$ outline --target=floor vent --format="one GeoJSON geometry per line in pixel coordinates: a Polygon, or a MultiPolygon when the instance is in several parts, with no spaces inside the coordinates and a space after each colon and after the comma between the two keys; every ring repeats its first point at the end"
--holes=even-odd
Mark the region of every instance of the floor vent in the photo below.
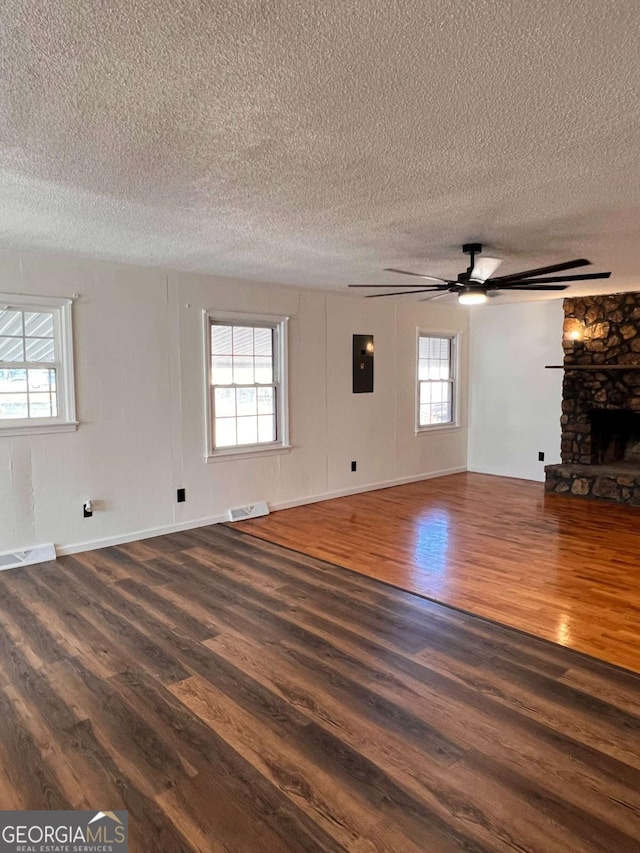
{"type": "Polygon", "coordinates": [[[0,571],[43,562],[56,560],[56,555],[54,545],[51,543],[23,550],[17,550],[0,554],[0,571]]]}
{"type": "Polygon", "coordinates": [[[237,521],[264,516],[269,514],[269,510],[266,502],[261,501],[254,504],[229,509],[228,516],[230,521],[237,521]]]}

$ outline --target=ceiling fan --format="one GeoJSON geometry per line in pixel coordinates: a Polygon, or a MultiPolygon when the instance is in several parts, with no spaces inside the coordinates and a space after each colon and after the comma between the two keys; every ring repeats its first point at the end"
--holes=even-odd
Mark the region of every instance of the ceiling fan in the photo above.
{"type": "MultiPolygon", "coordinates": [[[[478,243],[463,244],[462,251],[470,256],[470,263],[465,272],[459,274],[456,281],[449,280],[413,272],[391,268],[384,270],[418,277],[434,283],[413,285],[413,289],[386,293],[370,294],[367,298],[425,293],[434,293],[434,296],[426,297],[424,301],[454,293],[458,295],[458,303],[467,305],[486,303],[488,293],[499,290],[540,291],[561,291],[567,289],[567,282],[610,278],[611,272],[571,275],[546,278],[551,274],[590,265],[590,260],[579,259],[503,276],[493,276],[502,261],[492,257],[481,257],[482,245],[478,243]]],[[[356,284],[348,286],[355,288],[398,288],[393,284],[379,284],[369,285],[356,284]]]]}

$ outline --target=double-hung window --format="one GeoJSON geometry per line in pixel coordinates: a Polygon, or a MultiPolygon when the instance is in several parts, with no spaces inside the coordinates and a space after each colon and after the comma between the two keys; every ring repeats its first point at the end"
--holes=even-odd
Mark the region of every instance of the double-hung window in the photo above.
{"type": "Polygon", "coordinates": [[[71,300],[0,293],[0,436],[27,433],[67,431],[76,428],[71,319],[71,300]]]}
{"type": "Polygon", "coordinates": [[[417,411],[417,426],[419,430],[448,425],[456,425],[456,358],[457,336],[452,334],[438,334],[420,331],[418,335],[418,356],[417,373],[418,379],[417,396],[418,400],[417,411]]]}
{"type": "Polygon", "coordinates": [[[287,319],[280,317],[206,314],[206,329],[208,367],[207,398],[207,426],[208,440],[207,457],[212,458],[287,448],[287,407],[286,396],[287,319]]]}

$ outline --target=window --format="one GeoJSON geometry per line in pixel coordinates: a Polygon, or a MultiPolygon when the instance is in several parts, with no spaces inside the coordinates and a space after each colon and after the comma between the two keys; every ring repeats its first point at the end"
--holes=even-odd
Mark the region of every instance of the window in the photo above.
{"type": "Polygon", "coordinates": [[[419,331],[418,340],[418,429],[425,429],[445,425],[454,425],[456,421],[455,403],[456,399],[455,376],[457,339],[455,335],[436,335],[419,331]]]}
{"type": "Polygon", "coordinates": [[[76,429],[71,326],[71,300],[0,294],[0,435],[63,431],[76,429]]]}
{"type": "Polygon", "coordinates": [[[286,342],[287,318],[230,316],[219,314],[206,316],[208,372],[208,444],[207,457],[216,457],[259,452],[287,448],[286,363],[286,342]]]}

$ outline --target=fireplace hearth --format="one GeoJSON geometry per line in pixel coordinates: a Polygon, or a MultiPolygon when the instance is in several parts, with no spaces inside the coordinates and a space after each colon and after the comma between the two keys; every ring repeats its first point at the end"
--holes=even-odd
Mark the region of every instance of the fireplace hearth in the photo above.
{"type": "Polygon", "coordinates": [[[564,375],[561,425],[562,429],[561,464],[545,466],[547,492],[562,493],[640,506],[640,294],[627,293],[564,300],[564,375]]]}

